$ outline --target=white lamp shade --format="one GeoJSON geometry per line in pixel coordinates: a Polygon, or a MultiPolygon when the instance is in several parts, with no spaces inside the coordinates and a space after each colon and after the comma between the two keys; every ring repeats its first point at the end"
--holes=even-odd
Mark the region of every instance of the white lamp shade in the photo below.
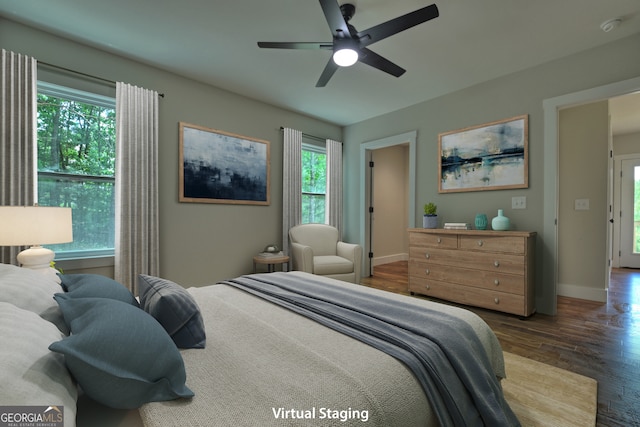
{"type": "Polygon", "coordinates": [[[343,67],[347,67],[352,65],[356,63],[358,59],[358,53],[356,50],[349,48],[342,48],[335,51],[333,55],[333,59],[336,64],[343,67]]]}
{"type": "Polygon", "coordinates": [[[73,241],[72,222],[72,208],[30,206],[0,206],[0,246],[20,246],[65,243],[73,241]]]}

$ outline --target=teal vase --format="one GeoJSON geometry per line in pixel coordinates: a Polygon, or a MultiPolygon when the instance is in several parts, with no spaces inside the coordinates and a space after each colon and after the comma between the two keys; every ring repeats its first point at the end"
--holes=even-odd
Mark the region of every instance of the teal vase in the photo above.
{"type": "Polygon", "coordinates": [[[493,230],[502,231],[509,230],[510,226],[510,222],[509,218],[505,217],[502,209],[498,209],[498,216],[494,217],[491,224],[493,230]]]}
{"type": "Polygon", "coordinates": [[[477,214],[475,218],[475,228],[478,230],[485,230],[487,229],[488,221],[486,214],[477,214]]]}

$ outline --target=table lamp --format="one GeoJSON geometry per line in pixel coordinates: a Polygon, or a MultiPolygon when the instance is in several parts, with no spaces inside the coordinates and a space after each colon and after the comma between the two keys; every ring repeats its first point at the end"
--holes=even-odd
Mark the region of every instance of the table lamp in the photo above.
{"type": "Polygon", "coordinates": [[[0,206],[0,246],[31,246],[18,254],[17,259],[22,267],[32,269],[47,274],[55,274],[55,270],[51,268],[50,263],[55,259],[55,252],[40,245],[45,244],[65,243],[73,241],[72,222],[72,208],[30,206],[0,206]]]}

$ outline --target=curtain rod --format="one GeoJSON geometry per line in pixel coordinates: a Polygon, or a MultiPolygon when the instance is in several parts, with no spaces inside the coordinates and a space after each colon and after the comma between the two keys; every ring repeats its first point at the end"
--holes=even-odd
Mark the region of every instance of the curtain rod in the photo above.
{"type": "MultiPolygon", "coordinates": [[[[67,68],[56,65],[41,61],[36,61],[40,64],[53,68],[71,73],[78,75],[105,82],[115,86],[117,82],[105,78],[81,72],[67,68]]],[[[157,94],[164,99],[164,93],[157,94]]]]}
{"type": "MultiPolygon", "coordinates": [[[[317,136],[311,135],[304,133],[302,133],[303,136],[308,138],[323,142],[326,142],[327,138],[322,138],[317,136]]],[[[285,128],[281,126],[279,131],[283,131],[284,129],[285,128]]]]}

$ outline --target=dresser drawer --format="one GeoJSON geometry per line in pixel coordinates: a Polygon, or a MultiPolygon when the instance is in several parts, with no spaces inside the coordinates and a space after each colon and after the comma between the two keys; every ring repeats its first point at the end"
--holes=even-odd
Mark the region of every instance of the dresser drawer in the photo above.
{"type": "Polygon", "coordinates": [[[458,268],[461,266],[471,269],[477,269],[504,273],[524,275],[525,271],[525,257],[521,255],[498,253],[481,253],[451,249],[444,249],[425,247],[410,247],[410,260],[417,262],[428,262],[433,264],[446,265],[458,268]]]}
{"type": "Polygon", "coordinates": [[[435,280],[418,277],[412,277],[409,284],[409,290],[410,292],[441,299],[464,303],[463,299],[463,293],[459,292],[459,287],[448,283],[435,280]]]}
{"type": "Polygon", "coordinates": [[[409,277],[416,277],[470,286],[475,286],[479,288],[492,290],[519,295],[524,295],[525,285],[525,275],[508,274],[497,271],[471,270],[466,268],[451,268],[450,266],[434,264],[427,262],[421,262],[409,261],[409,277]]]}
{"type": "Polygon", "coordinates": [[[525,304],[525,300],[523,296],[494,291],[486,290],[465,286],[463,292],[464,296],[463,299],[465,304],[473,305],[479,307],[515,314],[523,314],[528,315],[532,313],[526,313],[525,304]]]}
{"type": "Polygon", "coordinates": [[[476,288],[470,286],[456,285],[450,283],[427,279],[419,278],[413,278],[410,285],[409,290],[412,292],[431,297],[455,302],[514,314],[525,315],[532,314],[526,312],[525,305],[525,301],[523,296],[476,288]]]}
{"type": "Polygon", "coordinates": [[[524,237],[514,236],[495,236],[488,235],[484,236],[459,236],[459,249],[468,250],[505,253],[522,254],[526,254],[526,243],[524,237]]]}
{"type": "Polygon", "coordinates": [[[409,242],[410,246],[425,246],[430,247],[453,248],[453,249],[457,248],[458,242],[458,236],[454,234],[416,233],[409,233],[409,242]]]}

